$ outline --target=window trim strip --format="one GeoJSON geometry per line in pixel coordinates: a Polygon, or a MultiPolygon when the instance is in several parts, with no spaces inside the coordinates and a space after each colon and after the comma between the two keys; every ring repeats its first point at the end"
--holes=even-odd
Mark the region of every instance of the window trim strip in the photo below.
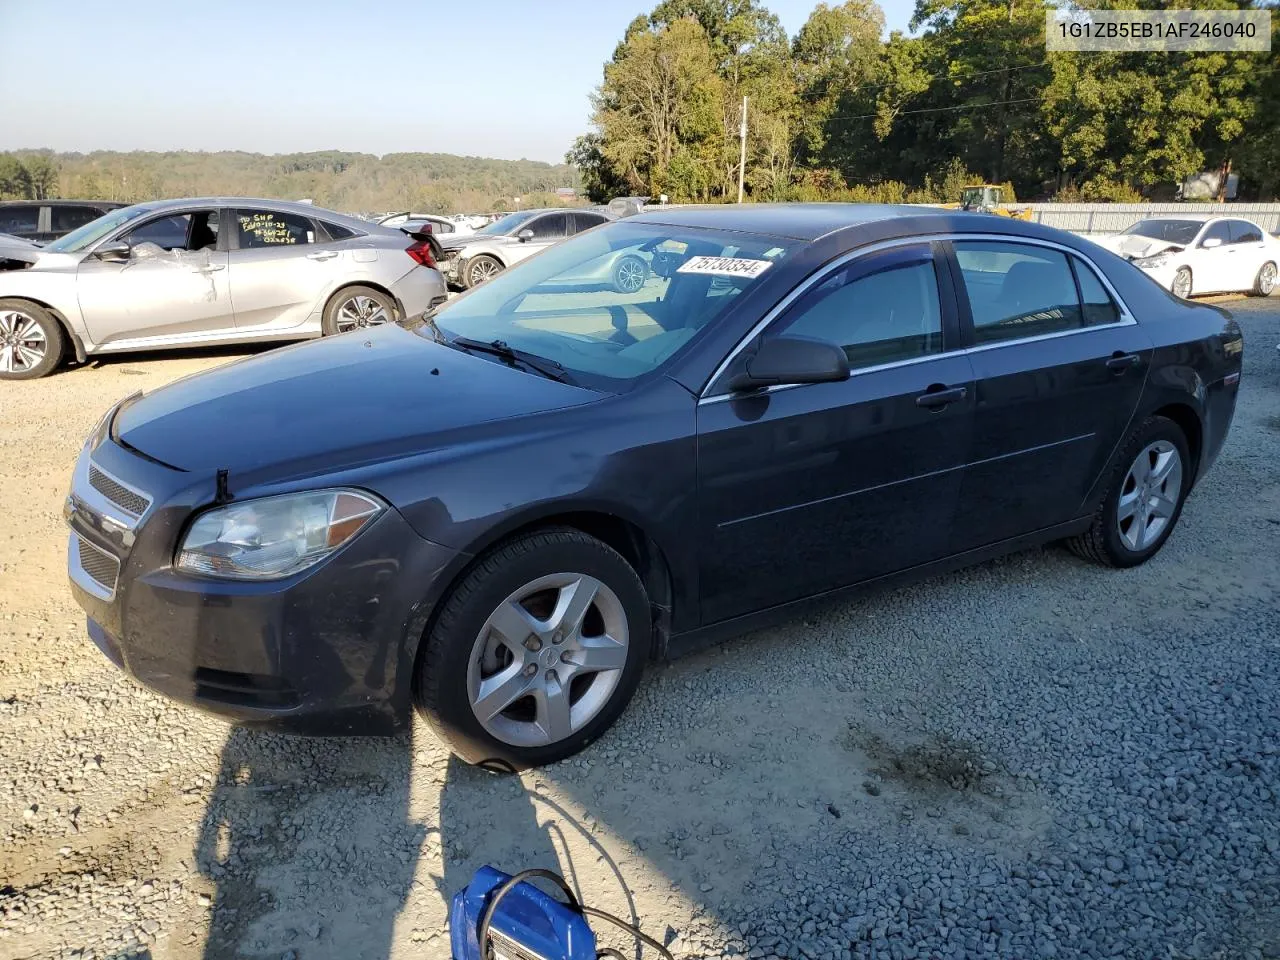
{"type": "MultiPolygon", "coordinates": [[[[1105,275],[1087,255],[1069,246],[1049,240],[1001,234],[971,233],[938,233],[896,238],[875,243],[846,252],[816,271],[794,288],[742,337],[716,368],[698,401],[699,405],[726,400],[743,395],[728,393],[710,394],[706,392],[717,382],[740,353],[804,293],[856,259],[900,246],[923,243],[975,240],[1021,243],[1053,249],[1078,258],[1090,269],[1115,301],[1120,311],[1120,320],[1109,323],[947,350],[922,357],[917,357],[853,370],[852,376],[918,363],[943,357],[961,355],[1137,324],[1136,320],[1123,299],[1105,275]]],[[[764,393],[801,386],[801,384],[783,384],[767,388],[764,393]]]]}

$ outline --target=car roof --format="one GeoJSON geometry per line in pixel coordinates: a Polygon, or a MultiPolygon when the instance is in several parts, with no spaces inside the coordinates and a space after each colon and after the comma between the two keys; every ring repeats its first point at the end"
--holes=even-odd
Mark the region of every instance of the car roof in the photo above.
{"type": "Polygon", "coordinates": [[[0,207],[16,205],[39,205],[50,206],[75,205],[87,205],[104,208],[118,208],[126,206],[125,202],[115,201],[84,199],[72,199],[61,198],[57,199],[46,199],[38,200],[24,199],[0,201],[0,207]]]}
{"type": "Polygon", "coordinates": [[[943,214],[950,212],[939,208],[932,209],[924,206],[838,203],[769,203],[765,204],[669,206],[649,207],[625,220],[629,223],[649,223],[673,226],[702,227],[809,241],[852,226],[895,218],[918,217],[932,213],[943,214]]]}
{"type": "Polygon", "coordinates": [[[264,207],[283,212],[289,212],[304,216],[333,220],[365,233],[372,231],[398,231],[363,219],[309,203],[266,198],[217,196],[184,198],[138,202],[135,206],[146,208],[149,212],[159,212],[203,206],[231,207],[244,206],[264,207]]]}

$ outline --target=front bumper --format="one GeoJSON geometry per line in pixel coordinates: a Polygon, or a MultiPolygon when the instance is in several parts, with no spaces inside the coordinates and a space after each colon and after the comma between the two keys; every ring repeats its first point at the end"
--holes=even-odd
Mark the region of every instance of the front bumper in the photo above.
{"type": "Polygon", "coordinates": [[[394,509],[389,509],[332,557],[296,576],[266,583],[201,579],[174,570],[171,558],[194,510],[211,501],[213,483],[192,483],[192,476],[145,460],[102,436],[82,450],[65,513],[71,529],[68,560],[73,595],[89,617],[89,636],[113,662],[145,685],[179,701],[240,722],[291,732],[318,734],[388,734],[406,726],[410,719],[413,659],[428,615],[459,553],[421,538],[394,509]],[[121,489],[141,494],[151,502],[138,516],[120,508],[121,489]],[[89,484],[90,466],[117,485],[89,484]]]}
{"type": "Polygon", "coordinates": [[[1171,261],[1156,267],[1146,267],[1135,264],[1143,272],[1166,290],[1172,290],[1174,278],[1177,270],[1177,264],[1171,261]]]}

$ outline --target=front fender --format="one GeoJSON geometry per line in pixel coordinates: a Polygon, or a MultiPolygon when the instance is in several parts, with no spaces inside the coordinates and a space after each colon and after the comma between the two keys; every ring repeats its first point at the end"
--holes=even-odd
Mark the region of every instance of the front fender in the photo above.
{"type": "Polygon", "coordinates": [[[44,272],[37,269],[0,272],[0,299],[16,298],[32,301],[55,312],[67,325],[72,335],[88,342],[76,291],[74,274],[44,272]]]}

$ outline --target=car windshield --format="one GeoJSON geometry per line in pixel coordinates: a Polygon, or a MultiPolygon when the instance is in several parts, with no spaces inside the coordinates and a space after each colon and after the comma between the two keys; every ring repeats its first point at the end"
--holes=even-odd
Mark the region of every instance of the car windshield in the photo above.
{"type": "Polygon", "coordinates": [[[502,235],[510,233],[523,223],[532,217],[536,211],[524,211],[509,214],[474,232],[484,235],[502,235]]]}
{"type": "Polygon", "coordinates": [[[150,212],[150,207],[132,206],[114,210],[68,233],[62,237],[46,245],[44,249],[57,252],[75,253],[85,249],[127,222],[150,212]]]}
{"type": "Polygon", "coordinates": [[[1189,220],[1172,220],[1150,219],[1141,221],[1123,231],[1123,235],[1134,235],[1179,244],[1185,246],[1191,244],[1203,224],[1201,221],[1189,220]]]}
{"type": "MultiPolygon", "coordinates": [[[[618,222],[578,235],[500,274],[441,308],[434,316],[435,327],[446,341],[459,337],[488,344],[500,341],[507,347],[548,360],[562,368],[573,381],[614,392],[660,367],[724,312],[732,302],[801,244],[777,238],[657,224],[618,222]]],[[[432,324],[421,324],[417,332],[431,336],[432,324]]]]}

